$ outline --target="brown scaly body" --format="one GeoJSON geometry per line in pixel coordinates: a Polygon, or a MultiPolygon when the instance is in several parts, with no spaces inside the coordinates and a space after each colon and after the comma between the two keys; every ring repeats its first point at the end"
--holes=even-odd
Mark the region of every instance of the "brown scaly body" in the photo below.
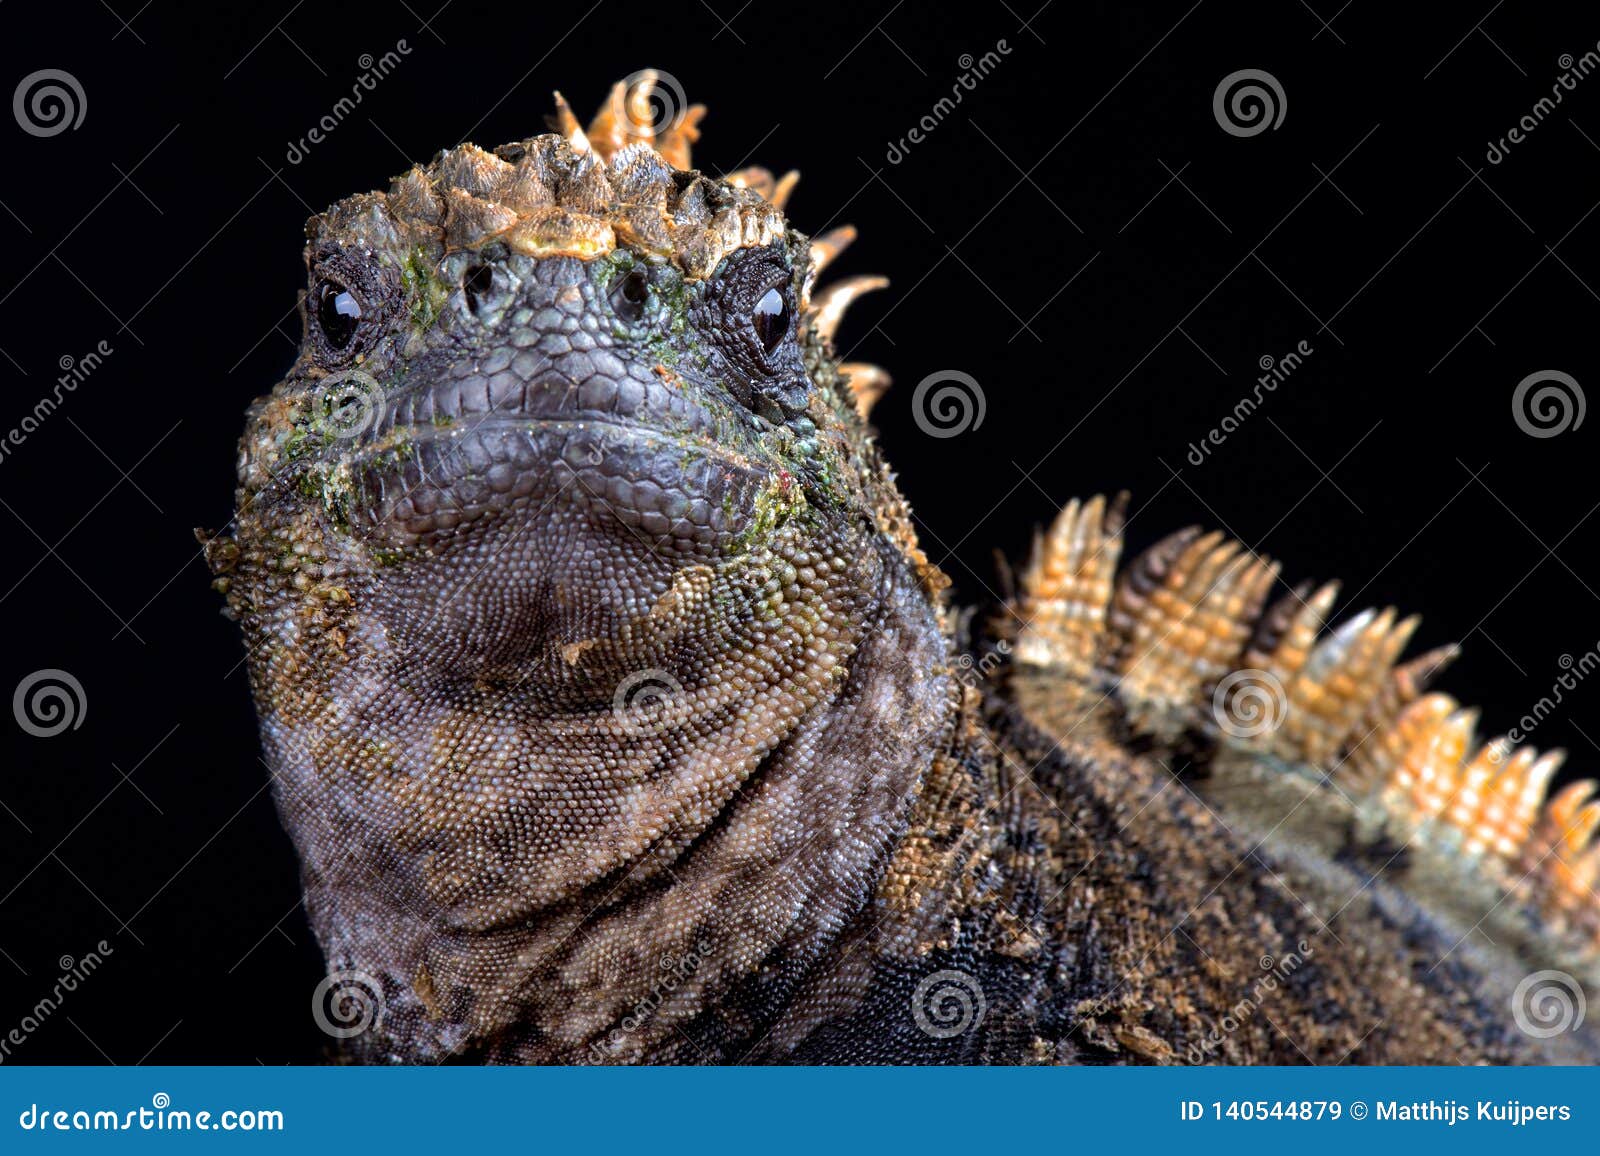
{"type": "Polygon", "coordinates": [[[1367,614],[1321,636],[1332,590],[1268,601],[1279,569],[1215,535],[1177,534],[1118,572],[1120,511],[1099,500],[1068,506],[989,627],[950,609],[865,421],[887,375],[833,360],[832,336],[847,305],[881,279],[814,284],[853,232],[805,238],[782,218],[793,180],[752,169],[717,182],[688,168],[702,109],[671,109],[653,126],[655,78],[642,73],[584,130],[559,100],[555,132],[487,152],[465,145],[311,221],[305,343],[288,377],[250,411],[233,536],[208,539],[218,583],[245,632],[264,748],[282,814],[301,854],[309,914],[328,957],[336,1015],[363,1004],[351,1054],[367,1060],[546,1062],[1531,1062],[1600,1059],[1593,1026],[1547,1032],[1529,976],[1573,1000],[1600,975],[1599,809],[1588,783],[1542,799],[1556,760],[1494,744],[1474,751],[1471,716],[1424,686],[1449,655],[1400,661],[1413,623],[1367,614]]]}

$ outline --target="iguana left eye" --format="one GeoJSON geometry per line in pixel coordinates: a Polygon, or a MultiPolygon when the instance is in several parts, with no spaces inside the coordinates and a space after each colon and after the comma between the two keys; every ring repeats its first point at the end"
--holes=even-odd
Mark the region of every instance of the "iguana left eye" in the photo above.
{"type": "Polygon", "coordinates": [[[779,287],[772,287],[759,299],[752,311],[752,323],[756,337],[765,352],[770,355],[787,334],[789,329],[790,311],[788,299],[779,287]]]}
{"type": "Polygon", "coordinates": [[[333,281],[322,281],[317,290],[317,319],[328,344],[335,349],[342,349],[350,343],[359,325],[363,312],[360,302],[350,290],[333,281]]]}

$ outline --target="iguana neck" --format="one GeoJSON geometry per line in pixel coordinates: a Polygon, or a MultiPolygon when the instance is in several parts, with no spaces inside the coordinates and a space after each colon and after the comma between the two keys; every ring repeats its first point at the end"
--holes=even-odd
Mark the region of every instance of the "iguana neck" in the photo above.
{"type": "Polygon", "coordinates": [[[785,586],[790,605],[767,618],[721,615],[719,608],[769,588],[787,564],[781,558],[678,570],[648,613],[604,636],[563,645],[521,677],[463,677],[443,686],[416,640],[405,640],[373,603],[410,594],[352,578],[337,651],[309,632],[297,636],[296,686],[319,682],[322,693],[278,696],[263,728],[280,804],[303,857],[308,909],[333,971],[375,976],[383,987],[384,1022],[355,1042],[370,1059],[432,1060],[465,1055],[524,1062],[735,1059],[780,1020],[794,993],[872,900],[935,753],[950,746],[958,701],[940,615],[912,563],[882,540],[831,577],[785,586]]]}

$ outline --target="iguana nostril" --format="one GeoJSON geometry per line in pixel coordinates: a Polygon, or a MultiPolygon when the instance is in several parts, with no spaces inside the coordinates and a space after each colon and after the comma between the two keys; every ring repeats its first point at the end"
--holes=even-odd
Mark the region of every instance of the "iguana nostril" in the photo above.
{"type": "Polygon", "coordinates": [[[484,302],[492,294],[494,286],[494,271],[491,266],[481,264],[469,267],[463,276],[462,287],[469,309],[475,314],[479,313],[484,302]]]}
{"type": "Polygon", "coordinates": [[[621,278],[611,297],[612,305],[619,319],[630,324],[637,322],[643,317],[649,296],[648,276],[645,270],[637,268],[630,271],[621,278]]]}

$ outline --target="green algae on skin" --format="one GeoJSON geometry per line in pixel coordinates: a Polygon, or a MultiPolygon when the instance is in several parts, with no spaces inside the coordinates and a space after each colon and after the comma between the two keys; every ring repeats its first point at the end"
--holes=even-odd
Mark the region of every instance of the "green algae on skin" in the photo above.
{"type": "Polygon", "coordinates": [[[439,317],[449,297],[449,290],[435,273],[424,246],[417,246],[408,253],[401,266],[401,278],[406,292],[409,311],[414,329],[420,332],[429,329],[439,317]]]}
{"type": "MultiPolygon", "coordinates": [[[[757,493],[747,526],[728,542],[724,552],[731,555],[742,554],[767,541],[793,518],[809,508],[804,491],[793,476],[785,472],[773,479],[757,493]]],[[[734,511],[731,494],[723,502],[724,512],[731,515],[734,511]]]]}

